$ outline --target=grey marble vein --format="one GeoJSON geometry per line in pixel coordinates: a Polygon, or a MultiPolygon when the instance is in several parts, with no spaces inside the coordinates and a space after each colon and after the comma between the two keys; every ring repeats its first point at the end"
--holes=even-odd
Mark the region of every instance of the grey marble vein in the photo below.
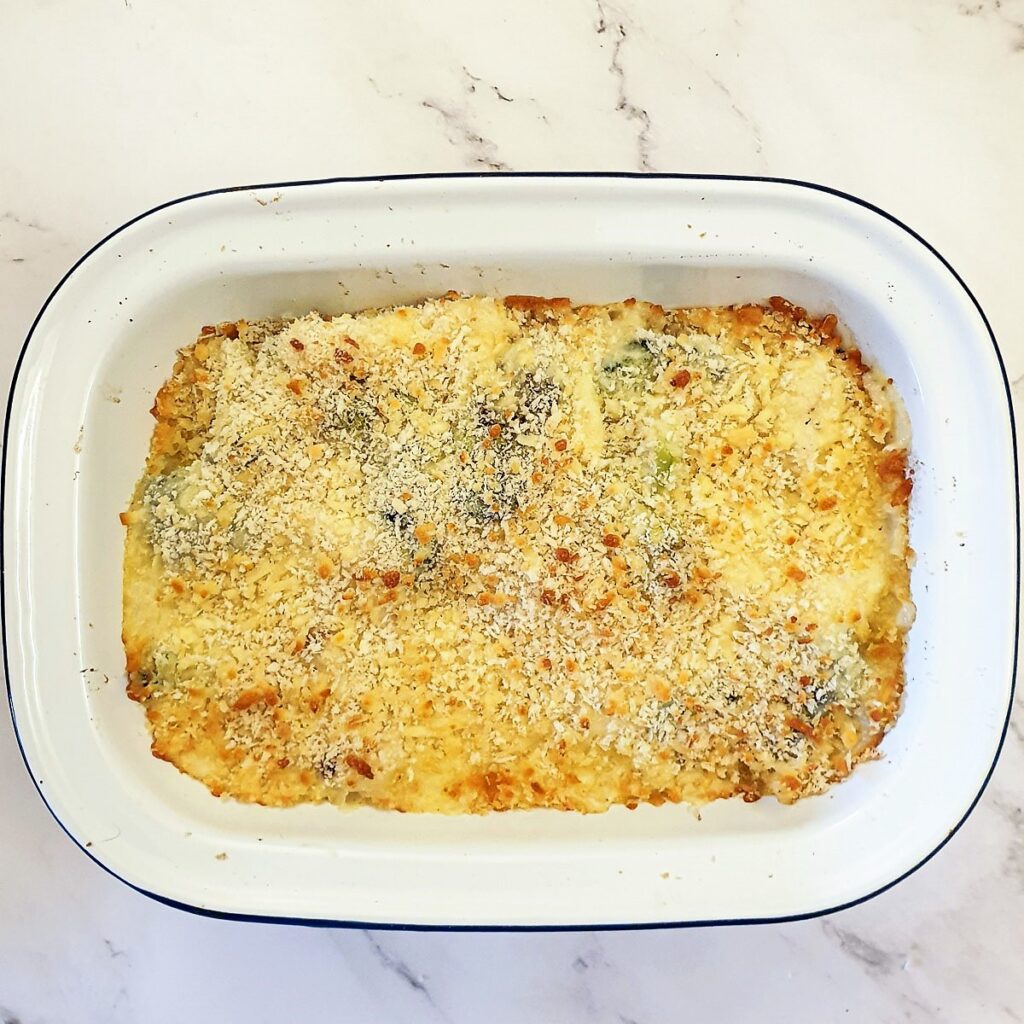
{"type": "MultiPolygon", "coordinates": [[[[491,170],[500,171],[511,170],[510,165],[500,157],[497,144],[477,127],[474,115],[482,97],[492,97],[499,105],[516,103],[517,97],[507,94],[498,84],[488,81],[470,71],[466,65],[461,65],[459,71],[463,95],[461,101],[440,99],[433,95],[419,101],[417,105],[439,116],[451,145],[461,148],[471,164],[491,170]]],[[[399,101],[408,99],[405,93],[386,90],[373,76],[367,76],[366,81],[381,98],[390,101],[399,101]]],[[[537,119],[548,124],[548,116],[533,97],[524,97],[524,101],[535,108],[537,119]]]]}
{"type": "Polygon", "coordinates": [[[936,1007],[911,996],[904,992],[900,994],[900,1000],[907,1008],[904,1012],[905,1018],[909,1020],[918,1019],[928,1021],[940,1020],[944,1019],[936,1016],[936,1007]],[[920,1015],[912,1011],[918,1011],[920,1015]]]}
{"type": "MultiPolygon", "coordinates": [[[[588,932],[580,935],[580,941],[573,951],[575,955],[571,961],[571,969],[575,976],[572,984],[578,1003],[584,1009],[586,1020],[597,1019],[605,1012],[611,1013],[613,1008],[608,1006],[604,997],[595,991],[595,984],[605,988],[609,974],[616,969],[598,933],[588,932]]],[[[615,1018],[624,1024],[632,1020],[628,1015],[616,1009],[615,1018]]],[[[627,994],[628,989],[623,989],[623,995],[627,994]]]]}
{"type": "Polygon", "coordinates": [[[870,974],[887,975],[893,972],[903,958],[884,949],[851,930],[842,928],[827,920],[822,923],[822,931],[837,944],[842,952],[865,967],[870,974]]]}
{"type": "Polygon", "coordinates": [[[1013,701],[1010,717],[1008,723],[1008,733],[1019,742],[1024,743],[1024,723],[1021,722],[1024,717],[1024,695],[1017,694],[1013,701]]]}
{"type": "Polygon", "coordinates": [[[574,985],[576,1002],[582,1006],[588,1019],[596,1017],[599,1011],[599,1002],[592,988],[588,974],[590,970],[590,965],[583,957],[577,957],[573,963],[573,968],[577,975],[574,985]]]}
{"type": "Polygon", "coordinates": [[[537,119],[546,124],[551,123],[541,103],[535,98],[531,96],[514,96],[506,94],[497,84],[485,80],[469,71],[464,64],[460,70],[466,83],[466,92],[471,95],[477,94],[477,86],[481,86],[500,101],[511,104],[519,102],[527,104],[535,110],[537,119]]]}
{"type": "Polygon", "coordinates": [[[376,958],[382,967],[404,983],[409,989],[424,999],[440,1017],[445,1018],[444,1014],[437,1005],[431,992],[422,977],[418,976],[403,959],[388,952],[369,930],[362,933],[376,958]]]}
{"type": "Polygon", "coordinates": [[[404,94],[397,92],[387,92],[374,77],[368,75],[365,80],[377,94],[382,98],[388,100],[398,100],[404,98],[404,94]]]}
{"type": "Polygon", "coordinates": [[[532,107],[536,112],[536,118],[546,124],[551,123],[541,104],[536,98],[529,96],[512,96],[505,93],[497,84],[487,81],[471,72],[466,65],[461,65],[461,72],[464,82],[467,95],[472,96],[478,94],[478,86],[482,87],[485,95],[490,94],[502,102],[512,104],[517,102],[524,103],[532,107]]]}
{"type": "Polygon", "coordinates": [[[755,121],[737,104],[730,89],[722,81],[709,71],[704,71],[709,80],[715,87],[727,100],[732,111],[744,125],[748,127],[754,140],[756,154],[761,155],[763,151],[763,141],[759,127],[755,121]]]}
{"type": "Polygon", "coordinates": [[[1011,827],[1012,835],[1005,857],[1004,866],[1007,874],[1017,881],[1020,886],[1024,889],[1024,807],[1001,793],[991,796],[989,803],[1011,827]]]}
{"type": "Polygon", "coordinates": [[[510,103],[514,102],[514,98],[508,96],[503,93],[497,85],[486,83],[479,77],[472,74],[464,64],[461,69],[464,77],[468,80],[469,84],[468,89],[469,93],[475,93],[477,84],[482,84],[496,96],[499,100],[510,103]]]}
{"type": "Polygon", "coordinates": [[[613,19],[609,17],[608,8],[604,0],[596,0],[597,14],[596,32],[599,37],[609,34],[611,39],[611,53],[609,68],[616,83],[616,111],[622,113],[627,120],[635,126],[638,169],[645,171],[653,170],[651,159],[653,123],[648,111],[634,102],[629,97],[627,78],[621,57],[623,47],[628,37],[626,23],[620,18],[613,19]]]}
{"type": "Polygon", "coordinates": [[[509,170],[510,166],[498,157],[496,144],[473,128],[464,114],[455,108],[444,105],[432,99],[421,100],[422,107],[439,115],[446,129],[449,140],[456,146],[464,146],[471,163],[492,170],[509,170]]]}
{"type": "Polygon", "coordinates": [[[1024,372],[1011,380],[1010,387],[1012,402],[1015,412],[1018,412],[1024,408],[1024,372]]]}
{"type": "Polygon", "coordinates": [[[1020,714],[1019,712],[1015,715],[1011,715],[1008,725],[1008,732],[1019,742],[1024,743],[1024,728],[1018,720],[1020,714]]]}
{"type": "Polygon", "coordinates": [[[0,215],[0,223],[7,222],[14,224],[31,231],[48,232],[49,229],[34,219],[24,219],[11,211],[7,211],[0,215]]]}
{"type": "Polygon", "coordinates": [[[958,13],[966,17],[978,17],[997,20],[1011,30],[1012,40],[1011,46],[1014,53],[1024,53],[1024,10],[1019,17],[1012,15],[1009,10],[1011,5],[1002,0],[977,0],[977,2],[961,2],[958,7],[958,13]]]}

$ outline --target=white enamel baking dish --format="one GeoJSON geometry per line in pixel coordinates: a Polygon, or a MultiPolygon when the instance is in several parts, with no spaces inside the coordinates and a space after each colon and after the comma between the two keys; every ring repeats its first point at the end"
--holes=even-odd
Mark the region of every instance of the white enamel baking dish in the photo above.
{"type": "Polygon", "coordinates": [[[984,315],[960,278],[923,240],[891,217],[850,197],[801,183],[732,178],[470,175],[302,183],[214,192],[166,204],[117,230],[77,263],[46,302],[24,347],[7,415],[3,499],[3,617],[10,701],[26,762],[40,793],[65,831],[96,861],[129,884],[157,898],[203,912],[257,918],[417,926],[492,927],[632,926],[774,920],[821,914],[876,895],[932,856],[962,823],[981,793],[997,758],[1011,703],[1018,611],[1018,520],[1012,412],[1000,357],[984,315]],[[151,754],[141,708],[124,697],[120,637],[121,529],[118,520],[142,464],[152,425],[148,410],[180,347],[206,322],[409,301],[446,291],[557,294],[592,302],[638,296],[665,304],[728,303],[781,294],[815,311],[835,310],[903,395],[913,424],[913,592],[919,615],[910,637],[905,710],[877,760],[827,794],[790,807],[729,801],[694,811],[673,805],[589,816],[541,811],[450,818],[316,807],[275,810],[222,801],[151,754]]]}

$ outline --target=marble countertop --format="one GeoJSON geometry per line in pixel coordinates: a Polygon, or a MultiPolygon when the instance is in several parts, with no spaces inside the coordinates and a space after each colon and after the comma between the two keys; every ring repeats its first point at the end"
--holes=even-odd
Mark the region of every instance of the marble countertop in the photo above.
{"type": "MultiPolygon", "coordinates": [[[[1024,0],[843,0],[815,5],[764,0],[526,1],[513,5],[305,0],[230,5],[188,0],[25,0],[0,6],[0,377],[7,384],[21,340],[53,284],[88,246],[132,215],[173,196],[231,184],[387,172],[525,169],[600,169],[741,173],[801,178],[848,190],[889,210],[926,236],[959,269],[987,311],[1002,346],[1018,400],[1024,397],[1024,357],[1019,276],[1024,259],[1024,0]]],[[[300,1020],[654,1022],[674,1018],[735,1021],[1024,1021],[1024,729],[1018,712],[993,781],[969,822],[937,857],[891,892],[843,914],[797,924],[629,933],[459,934],[348,931],[234,923],[193,917],[136,894],[83,857],[52,822],[21,763],[6,713],[0,722],[0,1023],[13,1024],[300,1020]]]]}

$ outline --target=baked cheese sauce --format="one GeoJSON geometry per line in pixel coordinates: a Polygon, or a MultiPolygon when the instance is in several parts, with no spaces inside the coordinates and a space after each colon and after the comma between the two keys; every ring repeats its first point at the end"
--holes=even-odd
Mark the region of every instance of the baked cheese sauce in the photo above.
{"type": "Polygon", "coordinates": [[[774,795],[785,803],[823,790],[871,755],[899,710],[905,634],[911,620],[907,535],[906,428],[892,388],[841,341],[834,316],[818,320],[777,297],[762,307],[668,309],[638,301],[575,308],[566,300],[450,296],[417,305],[329,317],[208,327],[181,355],[153,409],[157,420],[145,473],[125,514],[124,631],[130,696],[144,704],[156,754],[221,794],[274,806],[317,800],[449,813],[532,807],[600,811],[612,805],[774,795]]]}

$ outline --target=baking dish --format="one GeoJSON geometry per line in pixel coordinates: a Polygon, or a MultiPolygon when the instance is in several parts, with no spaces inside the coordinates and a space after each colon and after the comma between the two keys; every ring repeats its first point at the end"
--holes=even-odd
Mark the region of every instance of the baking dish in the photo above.
{"type": "Polygon", "coordinates": [[[39,792],[67,833],[101,865],[148,895],[201,912],[259,918],[423,927],[616,927],[773,920],[825,913],[880,892],[919,866],[947,841],[977,801],[998,756],[1011,704],[1018,615],[1018,519],[1013,421],[1003,365],[984,315],[955,271],[910,229],[865,203],[814,185],[763,179],[611,175],[458,175],[336,180],[224,190],[175,201],[141,216],[98,243],[59,284],[36,319],[19,361],[5,424],[3,622],[9,694],[19,742],[39,792]],[[878,759],[826,794],[785,808],[772,801],[614,810],[591,816],[542,811],[451,818],[317,807],[269,809],[220,801],[150,753],[141,709],[124,697],[120,636],[121,512],[142,465],[152,424],[147,412],[175,354],[203,322],[320,310],[331,312],[412,300],[446,291],[557,294],[595,303],[633,295],[668,305],[740,302],[780,293],[814,311],[836,310],[870,359],[896,381],[913,423],[913,591],[919,616],[910,636],[905,711],[878,759]]]}

